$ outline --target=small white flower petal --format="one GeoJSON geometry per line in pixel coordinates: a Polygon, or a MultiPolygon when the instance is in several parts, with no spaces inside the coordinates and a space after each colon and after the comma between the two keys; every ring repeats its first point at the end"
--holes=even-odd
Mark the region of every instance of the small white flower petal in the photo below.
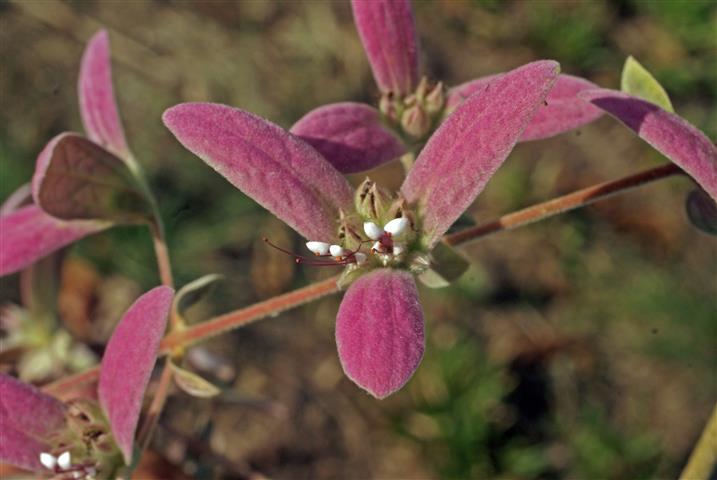
{"type": "Polygon", "coordinates": [[[71,465],[71,455],[69,451],[66,451],[57,457],[57,465],[63,470],[69,469],[71,465]]]}
{"type": "Polygon", "coordinates": [[[314,241],[310,241],[306,243],[307,248],[313,253],[317,255],[327,255],[329,252],[329,243],[314,241]]]}
{"type": "Polygon", "coordinates": [[[366,262],[367,258],[366,254],[365,254],[361,252],[357,252],[354,256],[355,256],[356,262],[356,264],[360,266],[366,262]]]}
{"type": "Polygon", "coordinates": [[[56,457],[49,453],[42,452],[41,454],[40,452],[40,461],[42,465],[48,469],[53,470],[57,463],[57,461],[56,457]]]}
{"type": "Polygon", "coordinates": [[[405,246],[402,244],[398,243],[394,243],[392,250],[393,255],[397,256],[402,254],[405,250],[405,246]]]}
{"type": "Polygon", "coordinates": [[[376,241],[373,245],[372,247],[372,251],[375,252],[379,253],[383,251],[383,246],[380,241],[376,241]]]}
{"type": "Polygon", "coordinates": [[[400,217],[402,218],[397,218],[390,221],[384,226],[384,230],[389,233],[393,236],[398,236],[405,232],[409,224],[409,220],[405,217],[400,217]]]}
{"type": "Polygon", "coordinates": [[[345,251],[342,246],[336,245],[330,245],[329,249],[331,256],[336,257],[342,257],[345,255],[345,251]]]}
{"type": "Polygon", "coordinates": [[[374,240],[379,240],[384,233],[383,229],[373,222],[364,222],[363,227],[365,232],[369,239],[374,240]]]}

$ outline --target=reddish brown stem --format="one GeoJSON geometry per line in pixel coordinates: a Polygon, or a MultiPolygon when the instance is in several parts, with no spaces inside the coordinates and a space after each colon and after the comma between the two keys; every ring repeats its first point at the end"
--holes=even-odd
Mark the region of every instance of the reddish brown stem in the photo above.
{"type": "Polygon", "coordinates": [[[179,347],[184,347],[227,331],[304,304],[332,293],[338,292],[337,281],[339,276],[333,276],[327,279],[272,298],[232,312],[219,316],[205,322],[190,327],[184,330],[169,334],[161,343],[160,351],[166,354],[179,347]]]}
{"type": "Polygon", "coordinates": [[[140,431],[137,438],[137,444],[139,447],[140,455],[147,447],[151,439],[153,432],[157,425],[168,396],[171,384],[172,376],[172,370],[169,357],[167,358],[163,367],[162,373],[153,398],[140,431]]]}
{"type": "Polygon", "coordinates": [[[606,182],[582,189],[572,193],[505,215],[493,221],[457,232],[443,237],[446,243],[453,246],[461,245],[493,233],[516,228],[560,214],[581,207],[589,205],[595,202],[669,176],[684,173],[681,169],[674,164],[670,163],[653,168],[616,180],[606,182]]]}

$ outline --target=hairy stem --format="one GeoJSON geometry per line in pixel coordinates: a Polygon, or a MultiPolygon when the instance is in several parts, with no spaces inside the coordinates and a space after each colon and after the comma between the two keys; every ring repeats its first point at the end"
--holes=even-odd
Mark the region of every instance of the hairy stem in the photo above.
{"type": "Polygon", "coordinates": [[[717,465],[717,403],[695,447],[691,453],[687,463],[679,478],[682,480],[709,480],[710,475],[717,465]]]}
{"type": "MultiPolygon", "coordinates": [[[[522,226],[567,211],[586,205],[659,179],[682,173],[678,167],[670,163],[616,180],[592,186],[516,212],[505,215],[493,221],[446,236],[444,240],[449,244],[455,246],[464,244],[489,234],[522,226]]],[[[172,332],[163,339],[160,346],[160,353],[165,355],[173,351],[204,340],[222,333],[301,305],[338,291],[336,284],[338,275],[327,279],[243,308],[222,315],[185,329],[172,332]]],[[[97,378],[99,369],[96,367],[88,371],[61,379],[45,387],[45,390],[56,395],[69,389],[75,389],[84,384],[97,378]]]]}
{"type": "Polygon", "coordinates": [[[168,353],[177,348],[184,347],[217,335],[224,332],[304,304],[330,294],[338,292],[337,281],[338,275],[329,278],[252,305],[214,318],[179,331],[170,334],[164,338],[160,345],[160,352],[168,353]]]}
{"type": "Polygon", "coordinates": [[[141,455],[150,443],[154,431],[157,425],[168,396],[171,384],[172,376],[171,359],[166,358],[158,385],[142,426],[137,437],[137,444],[141,455]]]}
{"type": "Polygon", "coordinates": [[[674,164],[670,163],[639,172],[629,176],[588,187],[566,195],[502,216],[495,220],[445,236],[444,240],[447,244],[455,246],[465,244],[490,234],[523,226],[581,207],[589,205],[595,202],[663,178],[684,173],[681,169],[674,164]]]}
{"type": "Polygon", "coordinates": [[[157,263],[162,284],[170,287],[174,287],[174,283],[173,279],[170,259],[164,233],[164,229],[160,219],[157,217],[154,223],[150,226],[157,263]]]}

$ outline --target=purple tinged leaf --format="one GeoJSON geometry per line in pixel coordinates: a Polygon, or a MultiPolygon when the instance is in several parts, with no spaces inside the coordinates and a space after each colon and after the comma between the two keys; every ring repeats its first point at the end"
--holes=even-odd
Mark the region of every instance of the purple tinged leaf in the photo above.
{"type": "Polygon", "coordinates": [[[64,220],[83,220],[87,219],[112,221],[120,223],[140,223],[151,218],[151,205],[126,163],[105,149],[81,136],[73,133],[63,133],[53,138],[39,155],[33,180],[33,195],[36,203],[48,213],[64,220]]]}
{"type": "Polygon", "coordinates": [[[471,96],[477,92],[485,90],[491,82],[501,77],[503,74],[493,74],[468,81],[457,86],[453,87],[448,90],[446,101],[446,112],[452,112],[460,105],[471,96]]]}
{"type": "Polygon", "coordinates": [[[520,142],[549,138],[581,127],[595,120],[604,114],[601,110],[581,100],[577,95],[583,91],[598,87],[593,83],[581,78],[568,75],[560,75],[544,101],[548,104],[540,106],[533,117],[520,138],[520,142]]]}
{"type": "Polygon", "coordinates": [[[631,129],[641,138],[684,170],[710,195],[713,200],[717,201],[717,149],[707,136],[680,116],[666,111],[654,104],[621,92],[605,89],[599,89],[582,93],[581,97],[607,112],[631,129]]]}
{"type": "Polygon", "coordinates": [[[198,156],[238,188],[285,222],[308,240],[333,241],[337,235],[337,221],[340,209],[347,212],[353,208],[351,188],[344,177],[311,146],[278,126],[253,114],[224,105],[205,103],[186,103],[168,109],[163,116],[164,123],[184,146],[198,156]]]}
{"type": "Polygon", "coordinates": [[[86,236],[100,231],[108,227],[109,223],[92,221],[77,221],[67,222],[59,220],[49,215],[35,205],[28,205],[0,218],[0,276],[14,273],[30,265],[41,258],[86,236]]]}
{"type": "MultiPolygon", "coordinates": [[[[545,100],[548,105],[542,105],[537,111],[521,136],[520,142],[549,138],[576,129],[597,119],[603,114],[601,110],[581,100],[577,95],[583,91],[598,88],[595,84],[579,77],[561,74],[557,79],[545,100]]],[[[450,90],[447,102],[447,108],[450,112],[471,95],[486,88],[491,81],[495,80],[502,75],[498,74],[480,78],[455,87],[450,90]]]]}
{"type": "Polygon", "coordinates": [[[688,194],[686,201],[686,212],[691,223],[700,230],[711,235],[717,236],[717,203],[708,196],[702,189],[697,188],[688,194]]]}
{"type": "Polygon", "coordinates": [[[109,39],[106,30],[100,30],[89,42],[82,57],[78,87],[80,111],[85,130],[91,140],[107,148],[122,158],[127,157],[129,153],[116,103],[112,84],[110,60],[109,39]]]}
{"type": "Polygon", "coordinates": [[[342,173],[353,173],[368,170],[399,157],[406,151],[401,140],[382,125],[378,110],[360,103],[345,102],[323,106],[313,110],[305,115],[291,128],[291,132],[311,145],[342,173]]]}
{"type": "Polygon", "coordinates": [[[382,92],[393,92],[399,94],[410,94],[418,82],[418,45],[412,8],[409,0],[352,0],[352,6],[355,23],[369,61],[376,83],[382,92]]]}
{"type": "Polygon", "coordinates": [[[417,159],[402,186],[402,192],[408,202],[417,203],[423,220],[422,230],[427,234],[424,241],[428,247],[433,246],[480,192],[511,151],[537,109],[541,105],[557,77],[559,66],[555,61],[538,61],[526,65],[505,74],[489,84],[486,89],[470,97],[445,120],[429,140],[417,159]]]}
{"type": "Polygon", "coordinates": [[[65,428],[65,407],[63,403],[53,397],[45,394],[34,387],[7,375],[0,373],[0,461],[8,463],[29,470],[40,471],[44,469],[39,460],[40,453],[49,451],[50,438],[65,428]]]}
{"type": "Polygon", "coordinates": [[[126,464],[131,464],[135,430],[139,419],[144,394],[156,360],[160,341],[164,333],[174,293],[170,287],[161,286],[153,289],[141,296],[127,311],[117,326],[106,348],[101,366],[98,392],[100,403],[106,414],[114,437],[123,455],[126,464]]]}
{"type": "Polygon", "coordinates": [[[346,375],[358,385],[377,398],[382,399],[395,392],[405,385],[419,365],[424,351],[424,320],[416,286],[412,274],[401,270],[377,269],[361,277],[350,286],[339,308],[336,326],[336,340],[340,360],[346,375]]]}

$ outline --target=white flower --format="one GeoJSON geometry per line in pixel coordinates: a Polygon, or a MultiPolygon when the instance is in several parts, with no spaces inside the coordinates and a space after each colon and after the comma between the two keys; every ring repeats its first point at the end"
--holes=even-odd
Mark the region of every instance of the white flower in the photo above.
{"type": "Polygon", "coordinates": [[[71,455],[69,451],[66,451],[57,457],[57,465],[63,470],[69,469],[71,465],[71,455]]]}
{"type": "Polygon", "coordinates": [[[342,247],[338,245],[332,245],[329,247],[329,251],[332,257],[338,258],[342,258],[345,254],[346,253],[343,247],[342,247]]]}
{"type": "Polygon", "coordinates": [[[384,229],[383,229],[373,222],[364,222],[364,231],[370,240],[378,240],[382,237],[384,233],[384,229]]]}
{"type": "Polygon", "coordinates": [[[54,470],[54,468],[57,464],[57,458],[53,455],[49,453],[43,452],[40,455],[40,463],[45,467],[50,470],[54,470]]]}
{"type": "Polygon", "coordinates": [[[328,254],[330,245],[327,243],[315,241],[310,241],[305,244],[309,250],[316,255],[322,256],[328,254]]]}
{"type": "Polygon", "coordinates": [[[409,225],[409,220],[405,217],[400,217],[390,221],[384,226],[384,230],[392,236],[398,236],[402,234],[406,230],[409,225]]]}

